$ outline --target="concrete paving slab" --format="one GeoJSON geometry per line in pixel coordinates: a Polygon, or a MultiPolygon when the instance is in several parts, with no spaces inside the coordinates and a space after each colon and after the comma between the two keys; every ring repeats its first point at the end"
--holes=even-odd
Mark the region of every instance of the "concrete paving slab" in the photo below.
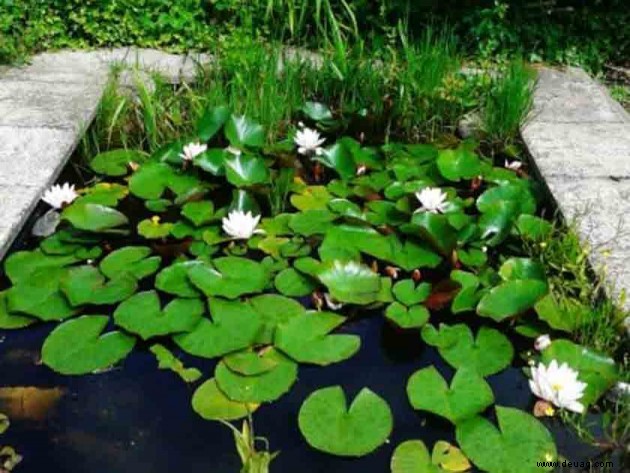
{"type": "Polygon", "coordinates": [[[40,199],[40,190],[35,187],[23,185],[0,185],[0,227],[0,259],[2,259],[13,242],[19,233],[23,224],[28,218],[40,199]]]}

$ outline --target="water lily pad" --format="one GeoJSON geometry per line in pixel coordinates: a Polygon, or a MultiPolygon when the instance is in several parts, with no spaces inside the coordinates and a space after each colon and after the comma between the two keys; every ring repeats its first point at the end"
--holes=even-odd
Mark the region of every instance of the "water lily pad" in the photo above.
{"type": "Polygon", "coordinates": [[[230,155],[224,161],[227,180],[235,186],[249,186],[266,182],[268,181],[270,176],[268,168],[264,161],[260,158],[244,154],[238,155],[230,155]]]}
{"type": "Polygon", "coordinates": [[[456,433],[457,441],[466,455],[479,468],[490,473],[536,473],[553,470],[553,466],[545,467],[538,466],[538,462],[553,462],[557,456],[556,448],[552,437],[548,430],[537,420],[532,416],[520,410],[513,408],[497,406],[496,411],[499,426],[499,430],[489,421],[481,417],[474,417],[457,425],[456,433]]]}
{"type": "Polygon", "coordinates": [[[311,363],[323,366],[342,361],[354,355],[360,349],[360,339],[357,335],[339,334],[329,334],[345,321],[345,317],[329,312],[313,312],[302,314],[292,318],[278,327],[274,340],[274,345],[295,360],[301,363],[311,363]]]}
{"type": "Polygon", "coordinates": [[[264,294],[252,298],[249,302],[259,316],[263,324],[261,331],[257,339],[258,343],[269,344],[273,341],[274,334],[277,326],[284,324],[301,315],[305,314],[306,310],[298,301],[276,294],[264,294]]]}
{"type": "Polygon", "coordinates": [[[156,272],[161,264],[161,259],[158,255],[150,257],[152,251],[149,247],[139,246],[127,246],[114,251],[105,257],[100,263],[99,267],[103,275],[111,279],[118,278],[125,274],[129,274],[137,280],[140,280],[156,272]]]}
{"type": "Polygon", "coordinates": [[[117,331],[102,334],[109,320],[109,316],[96,315],[92,316],[83,316],[63,323],[54,329],[46,339],[42,348],[42,362],[57,372],[67,375],[78,375],[92,373],[109,367],[125,358],[135,345],[135,338],[117,331]]]}
{"type": "Polygon", "coordinates": [[[127,187],[116,183],[100,182],[87,189],[84,195],[81,196],[74,202],[78,204],[98,204],[110,207],[115,207],[119,201],[125,198],[129,192],[127,187]]]}
{"type": "Polygon", "coordinates": [[[292,268],[286,268],[276,275],[274,282],[276,289],[283,295],[291,297],[301,297],[309,295],[317,286],[314,280],[308,276],[303,274],[292,268]]]}
{"type": "Polygon", "coordinates": [[[381,288],[381,282],[380,277],[366,266],[352,262],[348,263],[342,263],[337,261],[319,273],[319,278],[323,284],[325,284],[333,298],[343,303],[368,304],[376,301],[381,288]]]}
{"type": "Polygon", "coordinates": [[[196,356],[211,358],[217,357],[246,348],[254,343],[262,327],[262,323],[259,316],[250,305],[235,301],[230,301],[213,297],[209,302],[211,320],[203,317],[194,328],[188,333],[176,335],[173,340],[186,352],[196,356]]]}
{"type": "Polygon", "coordinates": [[[279,398],[289,390],[297,378],[297,364],[275,350],[271,349],[264,353],[263,357],[272,359],[277,362],[276,366],[270,370],[254,376],[247,376],[231,371],[222,360],[215,369],[215,378],[220,389],[229,399],[240,402],[253,403],[271,402],[279,398]]]}
{"type": "Polygon", "coordinates": [[[258,148],[263,146],[265,142],[265,133],[264,129],[261,125],[250,120],[244,116],[236,116],[232,115],[227,121],[225,128],[225,137],[229,140],[231,145],[236,146],[241,146],[254,148],[258,148]]]}
{"type": "Polygon", "coordinates": [[[270,275],[262,265],[254,261],[245,258],[228,256],[214,259],[212,265],[208,264],[193,265],[188,271],[188,275],[192,283],[197,287],[207,296],[219,296],[234,299],[243,295],[260,292],[264,289],[269,281],[270,275]]]}
{"type": "Polygon", "coordinates": [[[210,223],[216,219],[214,212],[214,205],[212,201],[206,201],[187,202],[182,208],[181,213],[197,227],[200,227],[206,224],[210,223]]]}
{"type": "Polygon", "coordinates": [[[468,311],[471,311],[475,309],[484,292],[482,290],[478,290],[480,283],[479,278],[474,274],[459,270],[455,270],[451,272],[451,280],[455,281],[461,285],[461,288],[453,300],[451,307],[451,311],[455,314],[468,311]]]}
{"type": "Polygon", "coordinates": [[[431,285],[428,283],[421,283],[416,287],[415,282],[411,279],[398,281],[393,287],[392,290],[395,297],[399,302],[407,306],[411,306],[423,302],[431,294],[431,285]]]}
{"type": "Polygon", "coordinates": [[[492,289],[482,297],[477,308],[477,312],[479,315],[491,318],[496,321],[501,321],[505,319],[519,314],[533,307],[548,291],[547,282],[534,279],[525,279],[523,280],[513,280],[504,282],[492,289]]]}
{"type": "Polygon", "coordinates": [[[398,302],[394,302],[388,306],[385,313],[386,318],[390,320],[400,327],[406,329],[419,328],[426,324],[429,320],[430,314],[427,308],[421,305],[415,305],[408,307],[398,302]]]}
{"type": "Polygon", "coordinates": [[[138,223],[137,228],[138,234],[147,239],[162,239],[168,237],[174,227],[174,223],[161,223],[159,217],[154,217],[150,219],[145,219],[138,223]]]}
{"type": "Polygon", "coordinates": [[[159,297],[156,291],[152,290],[138,293],[121,303],[114,312],[114,319],[117,325],[128,331],[139,335],[142,339],[146,340],[152,337],[190,331],[198,324],[204,312],[204,303],[198,299],[175,299],[169,302],[162,310],[159,297]]]}
{"type": "Polygon", "coordinates": [[[99,232],[107,230],[127,224],[128,220],[126,216],[113,208],[97,204],[88,204],[74,203],[64,209],[62,213],[62,219],[70,222],[75,228],[86,231],[99,232]]]}
{"type": "Polygon", "coordinates": [[[117,149],[97,154],[90,162],[90,166],[95,173],[111,176],[125,176],[129,170],[129,163],[134,163],[139,164],[145,161],[147,157],[146,153],[137,150],[117,149]]]}
{"type": "Polygon", "coordinates": [[[470,463],[463,453],[457,448],[445,441],[438,441],[434,446],[432,455],[429,455],[429,451],[421,440],[409,440],[398,445],[393,454],[390,465],[391,469],[391,473],[452,473],[468,471],[471,467],[470,463]]]}
{"type": "Polygon", "coordinates": [[[481,326],[475,339],[470,328],[464,324],[449,326],[441,324],[439,330],[431,325],[424,326],[422,332],[422,339],[430,345],[437,347],[440,354],[449,364],[457,369],[468,367],[474,370],[480,375],[485,377],[499,372],[509,366],[514,354],[514,350],[509,340],[497,330],[481,326]]]}
{"type": "Polygon", "coordinates": [[[521,214],[516,222],[516,228],[519,234],[523,238],[533,240],[541,240],[549,236],[553,230],[553,226],[552,223],[539,217],[527,214],[521,214]]]}
{"type": "Polygon", "coordinates": [[[0,294],[0,329],[18,329],[26,327],[37,321],[35,319],[9,312],[6,299],[7,291],[2,291],[0,294]]]}
{"type": "Polygon", "coordinates": [[[207,420],[221,420],[228,421],[235,420],[246,417],[256,411],[260,404],[253,403],[242,403],[230,400],[218,387],[215,379],[211,378],[198,387],[192,397],[192,409],[203,418],[207,420]]]}
{"type": "Polygon", "coordinates": [[[504,281],[531,279],[545,281],[546,279],[545,268],[540,262],[532,260],[531,258],[522,258],[512,257],[505,261],[501,266],[499,270],[499,274],[504,281]]]}
{"type": "Polygon", "coordinates": [[[456,149],[448,149],[440,150],[437,161],[437,166],[442,176],[451,181],[459,181],[462,179],[471,179],[481,174],[481,163],[477,155],[467,146],[461,146],[456,149]]]}
{"type": "Polygon", "coordinates": [[[597,401],[608,389],[614,385],[619,376],[618,369],[613,359],[592,349],[574,343],[568,340],[559,339],[552,341],[551,345],[543,350],[541,360],[546,366],[554,359],[560,364],[566,363],[579,373],[578,380],[587,384],[580,402],[587,407],[597,401]]]}
{"type": "Polygon", "coordinates": [[[293,206],[299,210],[303,211],[321,209],[327,209],[328,202],[332,199],[332,196],[324,186],[307,186],[300,193],[292,194],[290,198],[290,201],[293,206]]]}
{"type": "Polygon", "coordinates": [[[107,281],[104,275],[96,268],[89,265],[69,269],[61,281],[60,287],[68,299],[72,306],[78,306],[86,304],[107,305],[119,302],[131,296],[137,289],[137,282],[135,278],[127,273],[123,274],[116,278],[107,281]]]}
{"type": "Polygon", "coordinates": [[[158,368],[162,370],[169,370],[177,374],[181,379],[187,383],[193,383],[200,379],[202,375],[201,371],[196,368],[186,368],[183,364],[171,351],[161,344],[155,344],[150,347],[150,351],[155,355],[158,362],[158,368]]]}
{"type": "Polygon", "coordinates": [[[169,189],[178,196],[186,195],[202,188],[202,184],[197,177],[189,173],[181,173],[176,170],[167,163],[159,162],[150,162],[141,166],[139,170],[134,173],[129,181],[129,190],[136,196],[145,200],[153,200],[160,199],[165,191],[169,189]]]}
{"type": "Polygon", "coordinates": [[[157,274],[155,284],[156,288],[166,293],[186,298],[197,298],[201,296],[200,292],[192,283],[188,277],[188,272],[192,267],[204,264],[200,261],[184,261],[175,263],[165,268],[157,274]]]}
{"type": "Polygon", "coordinates": [[[311,236],[317,234],[325,234],[331,226],[333,221],[338,217],[327,209],[313,209],[297,213],[293,215],[289,223],[289,227],[298,234],[305,236],[311,236]]]}
{"type": "Polygon", "coordinates": [[[314,156],[313,159],[336,171],[342,179],[352,179],[356,174],[356,167],[350,147],[343,140],[340,140],[331,147],[323,150],[322,154],[318,156],[314,156]]]}
{"type": "Polygon", "coordinates": [[[222,360],[230,370],[238,374],[249,376],[254,376],[262,374],[272,370],[280,363],[279,358],[264,356],[266,350],[259,352],[249,349],[227,355],[222,360]]]}
{"type": "Polygon", "coordinates": [[[448,419],[452,424],[457,424],[482,412],[494,402],[494,398],[492,390],[482,377],[473,370],[465,367],[457,371],[451,383],[450,387],[434,366],[418,370],[411,376],[407,385],[407,394],[414,409],[427,411],[448,419]]]}
{"type": "Polygon", "coordinates": [[[307,101],[302,108],[302,110],[308,117],[317,122],[327,122],[333,119],[333,115],[330,109],[327,105],[317,102],[307,101]]]}
{"type": "Polygon", "coordinates": [[[553,293],[549,293],[535,304],[535,309],[539,319],[545,322],[554,329],[572,333],[594,317],[591,307],[575,299],[567,297],[558,297],[553,293]]]}
{"type": "Polygon", "coordinates": [[[197,122],[196,126],[197,130],[197,136],[203,141],[207,142],[222,128],[230,116],[230,112],[228,108],[224,106],[218,106],[216,107],[207,107],[197,122]]]}
{"type": "Polygon", "coordinates": [[[446,215],[430,213],[431,212],[420,212],[414,214],[412,218],[412,224],[418,227],[421,236],[437,250],[444,255],[450,255],[452,251],[456,246],[457,242],[457,232],[455,228],[451,226],[446,215]]]}
{"type": "Polygon", "coordinates": [[[44,321],[52,321],[63,320],[75,314],[77,309],[72,307],[60,289],[60,281],[66,275],[67,269],[62,267],[42,267],[35,270],[25,279],[15,285],[6,293],[8,310],[12,313],[19,313],[33,316],[44,321]]]}
{"type": "Polygon", "coordinates": [[[45,214],[38,218],[32,227],[31,234],[36,237],[48,237],[53,235],[60,223],[61,219],[61,215],[57,210],[53,208],[48,210],[45,214]]]}
{"type": "Polygon", "coordinates": [[[340,385],[316,390],[305,400],[300,409],[298,419],[300,431],[308,443],[315,449],[338,456],[358,457],[370,453],[386,442],[393,428],[393,419],[391,411],[386,401],[367,388],[362,389],[348,408],[344,392],[340,385]]]}

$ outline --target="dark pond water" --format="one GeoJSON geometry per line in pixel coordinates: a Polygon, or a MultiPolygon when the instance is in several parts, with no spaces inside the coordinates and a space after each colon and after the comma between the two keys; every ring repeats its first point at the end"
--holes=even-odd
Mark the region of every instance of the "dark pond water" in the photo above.
{"type": "MultiPolygon", "coordinates": [[[[42,341],[53,326],[39,326],[28,330],[2,334],[0,365],[3,386],[35,386],[41,388],[61,388],[64,394],[42,419],[34,420],[15,418],[3,441],[17,448],[25,458],[17,471],[26,472],[69,473],[134,472],[171,473],[179,469],[192,473],[237,473],[240,467],[230,432],[221,424],[202,420],[189,408],[192,389],[171,372],[158,371],[153,354],[138,349],[119,368],[103,374],[79,377],[59,376],[37,362],[42,341]]],[[[407,439],[420,438],[431,446],[437,439],[453,440],[453,430],[449,424],[436,417],[415,412],[410,406],[405,391],[406,382],[413,371],[434,364],[449,379],[453,371],[442,362],[438,352],[422,342],[417,333],[403,334],[394,331],[378,316],[357,319],[344,329],[362,337],[362,348],[352,359],[326,368],[300,367],[299,378],[291,391],[277,402],[261,407],[254,416],[257,434],[269,438],[272,449],[282,452],[272,465],[272,472],[326,473],[356,471],[386,473],[394,446],[407,439]],[[315,451],[306,444],[297,428],[297,416],[300,405],[311,392],[321,387],[339,384],[351,398],[366,385],[388,401],[394,413],[394,430],[389,442],[372,454],[356,460],[345,460],[315,451]]],[[[488,378],[496,397],[497,404],[531,410],[533,400],[521,369],[513,367],[488,378]]],[[[596,456],[598,451],[581,443],[555,420],[546,424],[554,433],[560,452],[571,460],[588,460],[596,456]]],[[[199,367],[208,377],[213,373],[214,362],[183,358],[199,367]]]]}

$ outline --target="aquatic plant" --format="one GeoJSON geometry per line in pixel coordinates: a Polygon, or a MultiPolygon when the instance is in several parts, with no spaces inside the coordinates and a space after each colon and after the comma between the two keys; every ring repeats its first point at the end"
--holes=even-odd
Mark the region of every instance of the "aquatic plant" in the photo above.
{"type": "MultiPolygon", "coordinates": [[[[540,471],[535,462],[554,460],[557,454],[553,439],[543,423],[528,413],[496,404],[497,426],[482,415],[496,403],[488,378],[515,363],[515,337],[527,336],[529,347],[542,334],[554,334],[534,351],[520,353],[531,362],[533,392],[562,408],[588,410],[618,379],[618,370],[613,359],[566,339],[580,322],[557,336],[557,318],[552,313],[546,269],[539,261],[521,255],[522,240],[537,238],[550,227],[537,213],[539,203],[525,165],[505,167],[502,155],[492,159],[480,155],[476,143],[465,141],[452,146],[394,143],[367,146],[357,137],[336,135],[328,125],[339,118],[323,104],[309,103],[303,109],[304,127],[289,128],[283,141],[267,143],[265,128],[245,116],[234,114],[224,107],[208,108],[201,114],[194,132],[150,153],[121,149],[98,154],[90,162],[97,182],[78,191],[71,201],[59,198],[59,218],[54,230],[33,249],[15,252],[7,258],[3,269],[12,286],[0,293],[0,328],[17,329],[39,322],[58,323],[43,343],[42,362],[53,370],[70,375],[97,373],[123,361],[132,351],[148,345],[161,364],[191,384],[205,377],[192,396],[192,407],[203,419],[227,421],[247,418],[293,389],[302,365],[326,366],[352,358],[361,348],[361,337],[339,331],[359,314],[381,314],[398,332],[415,331],[419,342],[433,347],[456,374],[448,380],[433,367],[422,367],[407,380],[407,394],[412,408],[439,416],[452,423],[460,449],[439,441],[430,456],[422,441],[405,442],[393,453],[392,472],[403,472],[406,464],[435,471],[464,471],[472,464],[491,473],[540,471]],[[183,365],[173,351],[218,361],[212,377],[183,365]],[[550,390],[561,393],[552,371],[540,367],[557,367],[576,383],[566,385],[571,395],[561,399],[545,394],[550,390]]],[[[362,456],[382,446],[395,428],[390,407],[374,385],[361,390],[349,404],[341,386],[319,388],[305,399],[296,421],[306,442],[316,449],[338,456],[362,456]]],[[[250,423],[236,437],[243,463],[260,461],[265,470],[274,455],[254,450],[250,423]]]]}

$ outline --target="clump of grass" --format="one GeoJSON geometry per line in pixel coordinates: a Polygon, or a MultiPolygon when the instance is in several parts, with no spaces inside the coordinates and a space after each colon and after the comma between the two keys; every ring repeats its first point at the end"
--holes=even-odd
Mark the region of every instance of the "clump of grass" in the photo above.
{"type": "Polygon", "coordinates": [[[532,105],[533,97],[533,89],[535,72],[519,59],[510,62],[502,73],[494,80],[489,92],[486,96],[482,114],[484,130],[491,141],[506,143],[512,142],[518,135],[520,126],[525,119],[532,105]]]}

